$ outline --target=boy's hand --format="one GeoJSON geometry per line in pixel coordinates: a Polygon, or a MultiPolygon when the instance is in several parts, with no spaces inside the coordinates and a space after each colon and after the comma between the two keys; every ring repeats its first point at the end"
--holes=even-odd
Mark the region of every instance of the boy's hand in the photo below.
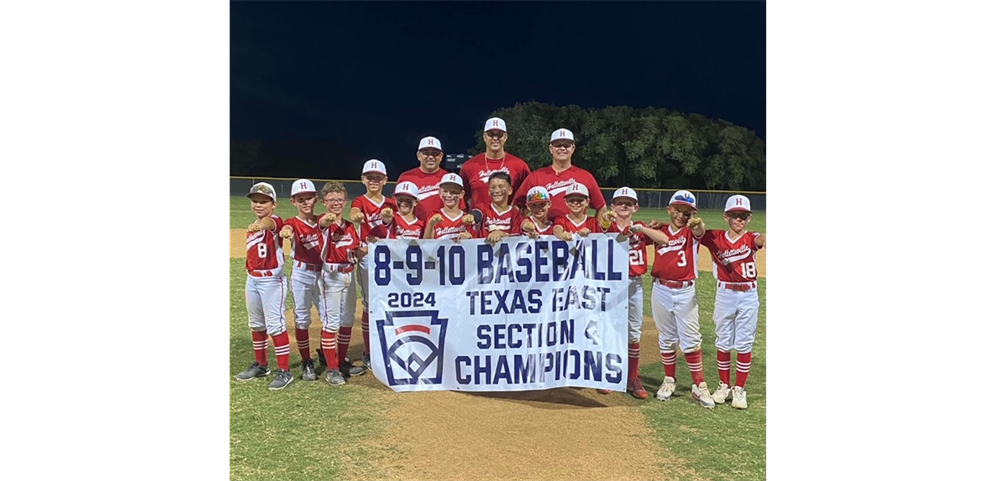
{"type": "Polygon", "coordinates": [[[366,239],[368,243],[375,243],[379,241],[380,240],[378,237],[370,235],[366,239]]]}
{"type": "Polygon", "coordinates": [[[590,233],[591,231],[587,228],[585,227],[578,231],[578,234],[582,237],[587,237],[590,233]]]}
{"type": "Polygon", "coordinates": [[[388,207],[383,209],[380,213],[381,219],[384,225],[391,224],[394,214],[391,208],[388,207]]]}
{"type": "Polygon", "coordinates": [[[573,240],[573,234],[569,233],[570,232],[562,231],[557,237],[562,240],[567,241],[573,240]]]}
{"type": "Polygon", "coordinates": [[[535,226],[531,221],[527,220],[526,220],[522,222],[521,226],[522,230],[526,232],[526,233],[530,233],[535,231],[535,226]]]}
{"type": "Polygon", "coordinates": [[[766,247],[766,234],[764,233],[759,235],[755,241],[756,245],[762,247],[766,247]]]}
{"type": "Polygon", "coordinates": [[[442,221],[442,217],[440,213],[436,213],[429,219],[429,223],[434,225],[442,221]]]}
{"type": "Polygon", "coordinates": [[[460,240],[466,239],[470,239],[473,237],[471,233],[467,232],[461,232],[457,238],[455,239],[457,243],[460,240]]]}
{"type": "Polygon", "coordinates": [[[486,237],[487,242],[493,245],[500,241],[504,236],[504,232],[500,230],[494,230],[488,234],[487,239],[486,237]]]}
{"type": "Polygon", "coordinates": [[[463,216],[462,221],[465,225],[473,225],[475,222],[474,216],[468,214],[463,216]]]}
{"type": "Polygon", "coordinates": [[[608,210],[602,215],[602,219],[603,223],[609,223],[615,220],[616,216],[615,212],[608,210]]]}
{"type": "Polygon", "coordinates": [[[352,221],[358,223],[362,222],[365,220],[365,216],[362,212],[358,212],[352,215],[352,221]]]}
{"type": "Polygon", "coordinates": [[[702,224],[703,223],[703,219],[699,217],[693,217],[688,224],[689,227],[693,228],[698,226],[702,224]]]}
{"type": "Polygon", "coordinates": [[[288,239],[292,237],[293,233],[293,229],[290,225],[286,225],[281,229],[280,234],[280,236],[285,239],[288,239]]]}
{"type": "Polygon", "coordinates": [[[248,229],[247,227],[248,232],[252,232],[252,233],[261,231],[262,230],[262,226],[258,222],[254,222],[251,224],[249,224],[248,229]]]}

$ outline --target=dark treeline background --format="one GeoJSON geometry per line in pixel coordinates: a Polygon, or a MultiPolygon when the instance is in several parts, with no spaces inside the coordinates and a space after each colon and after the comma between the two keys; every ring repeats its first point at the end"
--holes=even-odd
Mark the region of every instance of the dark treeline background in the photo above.
{"type": "MultiPolygon", "coordinates": [[[[697,114],[687,114],[660,108],[635,108],[627,106],[613,106],[600,109],[586,109],[573,105],[563,107],[535,102],[527,102],[494,111],[491,115],[505,119],[510,130],[506,151],[523,158],[533,170],[550,164],[549,137],[556,128],[567,128],[574,132],[579,147],[573,157],[574,164],[591,171],[601,185],[653,188],[684,188],[745,191],[766,191],[765,143],[752,131],[723,120],[713,120],[697,114]]],[[[231,141],[231,175],[242,176],[299,177],[358,179],[361,167],[366,158],[349,146],[327,140],[295,140],[276,141],[231,141]]],[[[484,151],[482,120],[476,134],[476,146],[467,153],[475,154],[484,151]]]]}

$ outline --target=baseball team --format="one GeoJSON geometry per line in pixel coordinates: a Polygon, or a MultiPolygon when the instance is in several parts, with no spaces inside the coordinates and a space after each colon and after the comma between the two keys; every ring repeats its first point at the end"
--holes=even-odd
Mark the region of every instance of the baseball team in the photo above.
{"type": "Polygon", "coordinates": [[[257,220],[248,226],[245,293],[255,361],[235,377],[242,382],[269,376],[268,343],[272,338],[278,369],[268,389],[282,390],[295,379],[290,370],[290,343],[284,315],[288,282],[284,273],[283,240],[289,240],[292,268],[289,285],[294,301],[295,336],[305,381],[319,378],[310,349],[311,306],[315,307],[322,325],[318,361],[325,366],[324,379],[333,386],[345,384],[348,377],[364,374],[370,368],[367,269],[362,261],[371,242],[392,238],[461,240],[480,237],[494,244],[507,236],[553,236],[566,240],[596,232],[618,233],[629,238],[630,245],[627,391],[640,400],[650,397],[638,375],[643,306],[642,276],[647,272],[647,248],[655,248],[651,302],[665,377],[655,396],[665,402],[676,392],[677,348],[683,353],[692,378],[691,397],[706,409],[730,400],[734,408],[747,409],[746,385],[757,326],[759,306],[755,253],[765,245],[765,234],[746,230],[752,218],[749,198],[737,194],[727,198],[724,217],[729,229],[709,230],[697,213],[697,198],[687,190],[676,191],[667,205],[670,223],[632,221],[639,208],[637,193],[626,186],[615,190],[609,207],[592,173],[571,164],[576,145],[573,133],[565,128],[552,132],[549,147],[552,165],[531,172],[525,161],[503,150],[509,135],[504,119],[492,118],[485,123],[483,137],[487,149],[464,163],[458,175],[442,169],[442,141],[432,136],[421,139],[416,155],[420,165],[399,175],[392,199],[382,193],[389,176],[383,163],[375,159],[365,162],[361,177],[367,193],[352,200],[346,213],[347,191],[341,182],[327,182],[318,192],[312,180],[300,179],[293,183],[290,201],[299,213],[287,221],[274,214],[277,202],[274,186],[261,181],[251,187],[247,196],[257,220]],[[703,374],[696,282],[700,244],[710,249],[717,286],[714,313],[719,384],[715,392],[710,392],[703,374]],[[346,358],[356,314],[357,283],[363,295],[361,325],[365,352],[361,365],[346,358]],[[732,351],[736,351],[736,377],[731,378],[732,351]],[[326,210],[321,214],[314,211],[319,200],[326,210]]]}

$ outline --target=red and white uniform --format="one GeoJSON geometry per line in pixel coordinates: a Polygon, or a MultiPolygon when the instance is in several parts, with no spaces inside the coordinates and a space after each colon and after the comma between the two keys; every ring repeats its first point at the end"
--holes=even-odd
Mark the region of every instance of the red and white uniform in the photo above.
{"type": "Polygon", "coordinates": [[[606,206],[606,202],[597,183],[592,175],[586,170],[572,165],[566,170],[556,174],[552,166],[545,167],[532,172],[515,191],[513,204],[520,206],[524,210],[526,206],[526,196],[531,187],[540,186],[545,187],[551,197],[551,204],[549,212],[550,217],[564,216],[569,213],[565,200],[567,190],[573,183],[582,183],[587,187],[590,197],[589,207],[596,211],[606,206]]]}
{"type": "Polygon", "coordinates": [[[510,205],[504,210],[499,212],[496,206],[492,202],[482,209],[483,215],[481,223],[480,232],[478,237],[486,237],[491,232],[495,230],[501,230],[510,235],[520,235],[521,212],[510,205]]]}
{"type": "Polygon", "coordinates": [[[285,223],[293,228],[294,235],[290,238],[292,270],[290,285],[294,301],[295,326],[299,329],[309,329],[311,322],[310,308],[313,304],[317,308],[320,316],[324,311],[321,304],[320,287],[320,277],[322,262],[321,251],[322,253],[323,236],[318,221],[312,224],[299,217],[289,218],[285,223]]]}
{"type": "Polygon", "coordinates": [[[660,349],[662,355],[667,356],[675,352],[678,345],[685,354],[696,352],[700,349],[701,340],[698,305],[694,283],[697,276],[697,260],[699,245],[699,240],[687,225],[675,231],[672,225],[667,225],[664,231],[670,238],[666,245],[654,244],[656,250],[653,268],[651,273],[654,278],[651,300],[652,313],[660,335],[660,349]]]}
{"type": "Polygon", "coordinates": [[[487,159],[485,153],[480,153],[464,163],[460,170],[459,174],[463,181],[464,187],[470,199],[469,203],[475,208],[483,210],[486,205],[490,203],[489,188],[489,180],[492,173],[502,171],[510,175],[513,192],[517,192],[518,186],[522,184],[531,171],[526,162],[520,158],[511,154],[506,153],[502,159],[487,159]]]}
{"type": "MultiPolygon", "coordinates": [[[[360,209],[365,216],[364,222],[360,224],[359,234],[361,245],[366,246],[366,238],[370,235],[380,238],[388,238],[388,228],[383,224],[380,212],[385,208],[391,208],[395,213],[398,211],[395,199],[384,196],[379,203],[374,201],[364,194],[353,200],[351,207],[360,209]]],[[[367,288],[368,282],[368,265],[365,260],[358,265],[358,281],[362,294],[364,311],[368,311],[368,292],[367,288]]]]}
{"type": "Polygon", "coordinates": [[[429,219],[437,213],[442,216],[442,220],[435,225],[434,230],[434,239],[455,239],[463,232],[469,232],[474,235],[473,225],[469,226],[462,222],[465,213],[461,212],[455,218],[451,217],[441,210],[430,214],[429,219]]]}
{"type": "MultiPolygon", "coordinates": [[[[540,235],[553,235],[554,226],[556,225],[556,219],[552,218],[547,215],[547,220],[552,220],[547,227],[541,228],[539,227],[540,223],[531,215],[526,215],[521,218],[520,224],[527,220],[533,223],[536,227],[536,232],[540,235]]],[[[523,229],[520,233],[524,233],[523,229]]]]}
{"type": "Polygon", "coordinates": [[[571,219],[566,214],[564,216],[557,218],[554,224],[563,227],[564,231],[571,233],[576,233],[585,228],[586,228],[592,233],[600,233],[602,230],[598,221],[595,217],[587,216],[585,220],[579,223],[577,223],[571,219]]]}
{"type": "MultiPolygon", "coordinates": [[[[624,230],[614,220],[605,232],[612,233],[623,233],[629,235],[629,254],[630,266],[629,273],[628,298],[629,344],[638,343],[641,337],[641,332],[644,296],[643,292],[642,277],[647,271],[647,239],[643,233],[632,233],[627,226],[624,230]]],[[[636,221],[631,224],[646,227],[644,223],[636,221]]]]}
{"type": "MultiPolygon", "coordinates": [[[[441,198],[439,186],[443,177],[449,172],[444,169],[439,169],[435,172],[430,174],[423,171],[420,166],[403,173],[398,177],[397,182],[400,183],[406,181],[414,183],[418,188],[418,198],[419,202],[415,208],[414,215],[420,219],[428,219],[434,212],[443,210],[444,204],[441,198]]],[[[462,198],[458,207],[462,210],[466,210],[466,202],[462,198]]]]}
{"type": "Polygon", "coordinates": [[[272,337],[286,332],[285,305],[287,282],[284,272],[284,255],[282,247],[282,239],[277,235],[283,225],[282,219],[274,214],[269,217],[277,224],[275,230],[262,230],[258,232],[247,232],[247,246],[246,267],[248,275],[246,281],[245,296],[250,328],[254,331],[266,330],[272,337]]]}
{"type": "Polygon", "coordinates": [[[401,238],[408,239],[422,239],[425,225],[423,220],[416,218],[413,222],[409,222],[403,218],[400,214],[395,214],[393,220],[388,227],[388,238],[393,239],[401,238]]]}
{"type": "Polygon", "coordinates": [[[708,230],[701,240],[701,244],[709,248],[713,262],[713,275],[718,279],[714,315],[716,327],[716,349],[727,352],[734,350],[741,354],[751,352],[756,333],[759,308],[759,298],[757,288],[757,272],[755,254],[759,248],[755,242],[760,233],[746,232],[735,240],[731,239],[729,232],[722,230],[708,230]]]}
{"type": "Polygon", "coordinates": [[[361,245],[358,233],[351,222],[336,223],[322,230],[324,238],[322,249],[322,258],[323,262],[321,292],[325,310],[322,320],[324,324],[323,329],[328,332],[338,332],[340,327],[351,327],[355,324],[356,286],[353,280],[355,257],[355,250],[361,245]]]}

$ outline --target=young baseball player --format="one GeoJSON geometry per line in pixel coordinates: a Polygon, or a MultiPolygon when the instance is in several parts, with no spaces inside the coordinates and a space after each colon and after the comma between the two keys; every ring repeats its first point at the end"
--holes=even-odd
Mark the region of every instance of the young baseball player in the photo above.
{"type": "Polygon", "coordinates": [[[555,236],[563,240],[572,240],[575,234],[585,237],[592,232],[601,232],[598,220],[594,217],[588,216],[587,211],[589,203],[589,193],[585,184],[575,183],[569,186],[565,195],[565,200],[569,213],[555,220],[553,231],[555,236]]]}
{"type": "MultiPolygon", "coordinates": [[[[643,292],[642,277],[647,271],[647,236],[637,231],[647,226],[641,222],[632,222],[632,215],[639,210],[638,201],[635,191],[627,187],[622,187],[613,193],[611,209],[603,214],[599,225],[605,232],[618,233],[629,237],[630,268],[629,273],[628,330],[629,344],[628,348],[629,374],[627,389],[637,399],[647,399],[648,395],[638,375],[640,350],[641,329],[643,321],[643,292]]],[[[598,393],[607,394],[612,391],[599,389],[598,393]]]]}
{"type": "Polygon", "coordinates": [[[269,376],[267,334],[272,338],[279,371],[269,386],[269,390],[281,390],[292,382],[293,377],[289,370],[290,346],[289,337],[286,331],[285,305],[287,282],[284,273],[284,257],[281,239],[277,235],[283,224],[282,219],[274,213],[276,205],[275,189],[269,183],[261,182],[252,186],[247,195],[251,200],[251,208],[257,219],[247,228],[247,251],[246,262],[247,276],[245,294],[254,352],[256,361],[235,377],[241,381],[249,381],[255,378],[269,376]]]}
{"type": "Polygon", "coordinates": [[[474,234],[473,226],[475,222],[473,216],[467,214],[458,206],[463,197],[463,187],[462,180],[457,174],[445,174],[440,183],[440,193],[443,203],[443,208],[429,217],[424,234],[424,239],[452,239],[456,241],[473,238],[474,234]]]}
{"type": "Polygon", "coordinates": [[[398,208],[397,216],[388,207],[381,211],[382,220],[387,226],[387,238],[421,239],[424,231],[424,222],[413,214],[418,203],[418,188],[414,183],[405,181],[398,184],[395,188],[393,196],[398,208]]]}
{"type": "Polygon", "coordinates": [[[322,249],[322,294],[325,311],[322,318],[323,326],[321,341],[321,347],[328,366],[325,375],[326,381],[333,386],[344,384],[346,381],[339,367],[345,365],[345,358],[355,320],[356,296],[356,284],[353,277],[355,265],[365,253],[361,244],[359,235],[352,223],[345,221],[343,217],[347,198],[345,186],[339,182],[325,183],[321,193],[323,202],[328,212],[319,219],[324,239],[322,249]]]}
{"type": "Polygon", "coordinates": [[[519,234],[521,215],[519,210],[510,205],[512,191],[512,178],[507,172],[497,171],[489,174],[488,186],[491,201],[489,205],[483,207],[483,215],[480,226],[478,237],[485,237],[489,243],[494,244],[506,237],[519,234]]]}
{"type": "Polygon", "coordinates": [[[676,389],[676,352],[678,345],[684,354],[692,377],[692,398],[705,408],[714,408],[715,404],[705,382],[702,367],[701,339],[697,298],[694,284],[697,277],[697,258],[700,238],[706,233],[703,220],[695,216],[697,210],[695,197],[689,191],[679,190],[671,198],[667,209],[672,222],[662,231],[636,225],[630,227],[631,231],[643,234],[653,241],[656,251],[652,274],[654,280],[651,301],[653,317],[659,332],[660,349],[665,371],[665,378],[656,395],[657,399],[665,401],[670,399],[676,389]]]}
{"type": "Polygon", "coordinates": [[[320,317],[324,311],[320,288],[322,234],[314,210],[317,203],[317,193],[314,185],[309,179],[300,179],[294,182],[291,192],[291,202],[298,210],[297,216],[286,220],[280,232],[280,237],[291,240],[291,257],[293,264],[290,286],[294,301],[295,335],[302,362],[304,380],[313,381],[317,379],[314,362],[310,354],[309,328],[311,324],[311,305],[315,306],[320,317]]]}
{"type": "MultiPolygon", "coordinates": [[[[361,224],[358,230],[362,247],[367,248],[367,241],[369,237],[387,238],[387,229],[381,218],[381,212],[385,210],[392,214],[397,207],[394,199],[388,198],[381,193],[387,178],[386,168],[383,163],[375,159],[370,159],[364,165],[363,172],[361,178],[366,190],[365,194],[353,200],[350,212],[351,221],[361,224]]],[[[362,296],[363,311],[361,324],[364,347],[363,366],[355,366],[348,361],[340,367],[350,375],[363,375],[370,365],[368,294],[368,266],[364,261],[358,264],[357,278],[362,296]]],[[[341,343],[344,337],[347,347],[351,334],[351,327],[342,326],[339,338],[341,343]]]]}
{"type": "Polygon", "coordinates": [[[742,195],[735,195],[726,200],[724,219],[729,226],[728,230],[707,230],[700,242],[710,250],[713,262],[713,273],[717,281],[714,315],[718,368],[720,383],[712,397],[715,403],[720,404],[731,398],[733,408],[747,409],[747,400],[745,386],[749,374],[752,358],[752,346],[756,335],[759,306],[755,252],[765,246],[765,234],[747,231],[747,227],[752,219],[750,200],[742,195]],[[736,377],[735,386],[730,390],[731,350],[737,350],[736,377]]]}
{"type": "Polygon", "coordinates": [[[549,218],[549,211],[551,204],[551,197],[547,189],[541,186],[531,187],[526,196],[526,202],[528,214],[524,216],[521,221],[521,233],[531,238],[535,239],[542,235],[553,235],[554,219],[549,218]]]}

